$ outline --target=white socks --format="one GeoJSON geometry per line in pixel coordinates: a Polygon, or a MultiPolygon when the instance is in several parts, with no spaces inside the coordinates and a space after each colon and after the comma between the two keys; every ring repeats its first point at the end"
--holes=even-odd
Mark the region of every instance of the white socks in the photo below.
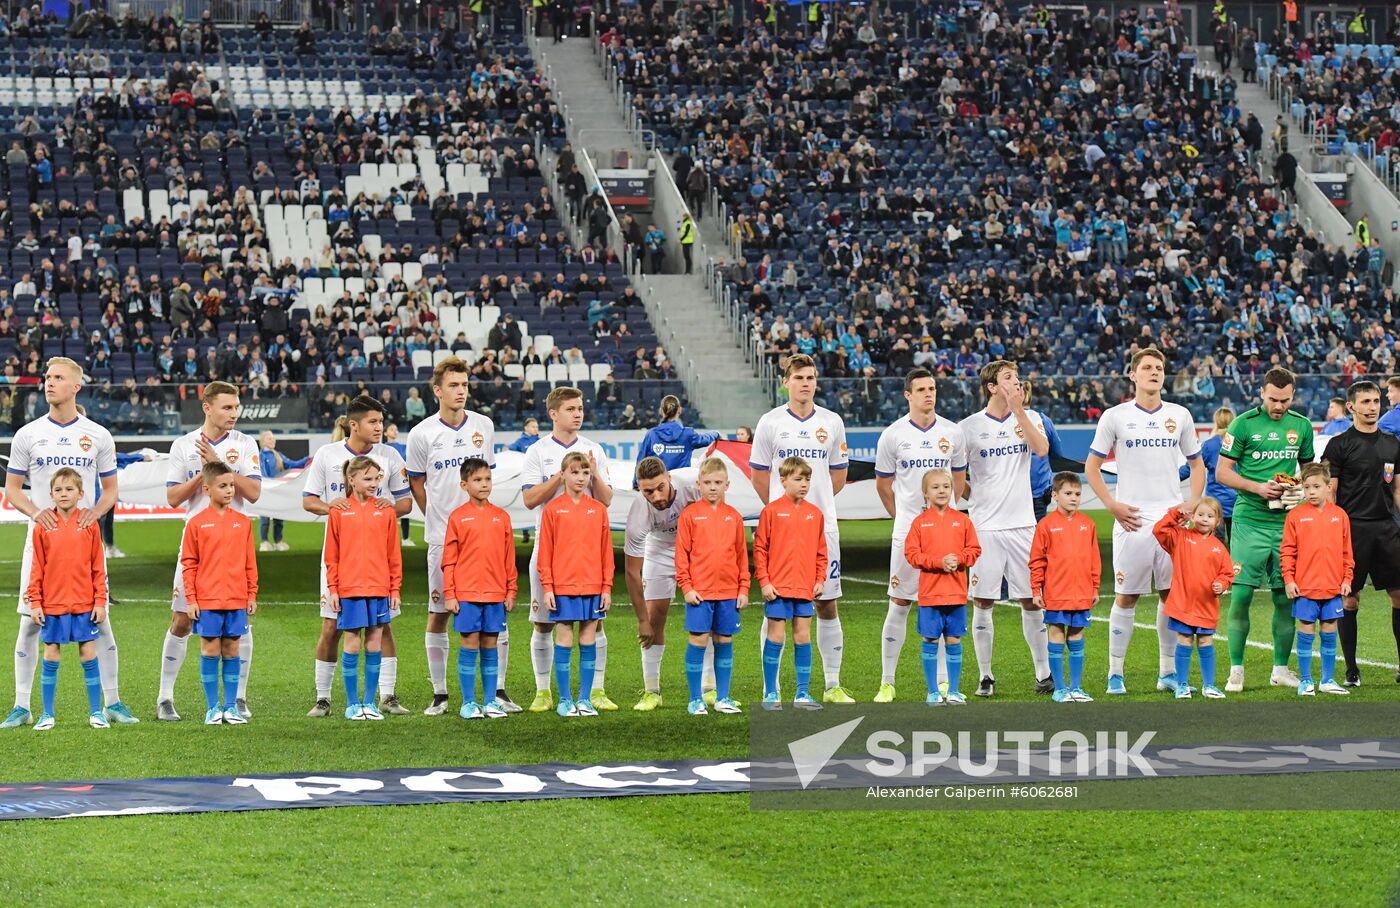
{"type": "Polygon", "coordinates": [[[112,627],[110,610],[106,619],[98,626],[99,632],[96,657],[98,661],[100,679],[106,705],[110,706],[120,702],[118,683],[118,650],[112,627]]]}
{"type": "MultiPolygon", "coordinates": [[[[907,635],[907,625],[911,607],[898,605],[891,599],[882,630],[881,645],[882,683],[894,685],[898,660],[907,635]]],[[[944,650],[940,646],[940,656],[944,650]]],[[[947,677],[941,672],[939,677],[947,677]]]]}
{"type": "Polygon", "coordinates": [[[238,699],[246,699],[247,695],[250,666],[253,653],[253,638],[250,626],[247,633],[241,636],[239,642],[240,672],[236,695],[238,699]]]}
{"type": "Polygon", "coordinates": [[[714,642],[712,636],[707,642],[703,659],[702,680],[702,691],[709,690],[715,690],[716,686],[714,667],[714,642]]]}
{"type": "Polygon", "coordinates": [[[20,617],[20,624],[14,651],[16,696],[14,706],[30,709],[33,681],[41,651],[40,628],[27,614],[20,617]]]}
{"type": "Polygon", "coordinates": [[[189,636],[179,638],[167,630],[163,645],[158,700],[162,701],[174,699],[174,688],[181,667],[185,658],[189,636]]]}
{"type": "MultiPolygon", "coordinates": [[[[507,625],[502,629],[497,638],[498,665],[497,688],[504,691],[506,687],[506,682],[509,651],[509,629],[507,625]]],[[[484,692],[492,698],[497,692],[484,692]]]]}
{"type": "Polygon", "coordinates": [[[1042,680],[1051,676],[1048,653],[1048,640],[1045,627],[1044,611],[1039,609],[1031,610],[1021,609],[1023,636],[1030,650],[1034,665],[1036,680],[1042,680]]]}
{"type": "Polygon", "coordinates": [[[972,610],[972,637],[980,678],[992,677],[992,658],[994,634],[993,625],[993,608],[979,608],[974,606],[972,610]]]}
{"type": "Polygon", "coordinates": [[[1111,609],[1109,620],[1109,676],[1123,676],[1125,659],[1133,633],[1135,618],[1135,606],[1123,607],[1116,604],[1111,609]]]}
{"type": "Polygon", "coordinates": [[[446,632],[437,633],[425,632],[425,642],[430,680],[435,696],[447,696],[446,678],[447,656],[447,642],[448,636],[446,632]]]}
{"type": "Polygon", "coordinates": [[[551,676],[553,665],[553,641],[550,633],[541,631],[536,625],[532,630],[531,643],[531,660],[535,678],[536,690],[547,692],[551,689],[551,676]]]}
{"type": "Polygon", "coordinates": [[[825,685],[825,690],[840,686],[840,675],[844,636],[839,616],[831,619],[816,618],[816,643],[822,659],[825,685]]]}
{"type": "Polygon", "coordinates": [[[648,692],[659,693],[661,689],[660,672],[665,649],[665,644],[654,644],[649,647],[642,647],[641,654],[644,688],[648,692]]]}
{"type": "Polygon", "coordinates": [[[398,662],[397,657],[382,657],[378,690],[381,697],[390,697],[395,694],[398,662]]]}
{"type": "Polygon", "coordinates": [[[607,658],[607,638],[601,621],[595,635],[595,645],[596,649],[595,662],[595,672],[592,686],[594,690],[605,690],[605,674],[607,658]]]}
{"type": "Polygon", "coordinates": [[[330,700],[332,687],[336,669],[336,662],[322,661],[318,659],[315,663],[315,680],[316,696],[318,700],[330,700]]]}
{"type": "Polygon", "coordinates": [[[1165,611],[1165,606],[1167,591],[1161,591],[1157,611],[1156,619],[1159,648],[1159,675],[1175,674],[1176,670],[1175,663],[1176,633],[1168,627],[1169,618],[1165,611]]]}

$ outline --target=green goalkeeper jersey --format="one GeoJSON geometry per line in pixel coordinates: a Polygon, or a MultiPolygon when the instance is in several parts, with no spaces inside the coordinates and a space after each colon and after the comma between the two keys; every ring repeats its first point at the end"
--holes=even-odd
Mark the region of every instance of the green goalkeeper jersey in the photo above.
{"type": "MultiPolygon", "coordinates": [[[[1261,407],[1255,407],[1239,415],[1230,425],[1222,441],[1220,455],[1236,462],[1238,474],[1248,480],[1263,483],[1273,480],[1277,473],[1296,475],[1300,463],[1311,462],[1314,458],[1313,429],[1309,419],[1290,409],[1280,420],[1273,420],[1261,407]]],[[[1253,492],[1239,491],[1233,514],[1234,521],[1244,520],[1258,525],[1283,527],[1287,511],[1280,509],[1271,509],[1265,499],[1253,492]]]]}

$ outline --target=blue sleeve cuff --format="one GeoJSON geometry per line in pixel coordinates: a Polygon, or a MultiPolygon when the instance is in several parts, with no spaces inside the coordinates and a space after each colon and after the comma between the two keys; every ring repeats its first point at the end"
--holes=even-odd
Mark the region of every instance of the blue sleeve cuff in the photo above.
{"type": "Polygon", "coordinates": [[[965,465],[961,467],[953,467],[952,472],[956,473],[963,472],[967,472],[968,469],[965,465]]]}
{"type": "Polygon", "coordinates": [[[98,473],[100,478],[105,478],[117,475],[118,470],[115,469],[98,473]]]}
{"type": "Polygon", "coordinates": [[[1202,456],[1200,452],[1198,452],[1191,455],[1187,456],[1188,461],[1192,460],[1201,459],[1202,456]]]}
{"type": "Polygon", "coordinates": [[[1088,452],[1094,455],[1106,460],[1108,455],[1098,451],[1090,447],[1088,452]]]}
{"type": "Polygon", "coordinates": [[[406,474],[410,477],[424,477],[427,473],[408,470],[406,470],[406,474]]]}
{"type": "Polygon", "coordinates": [[[828,467],[830,471],[842,470],[846,470],[848,467],[848,463],[843,463],[839,464],[833,464],[828,467]]]}
{"type": "Polygon", "coordinates": [[[400,490],[393,493],[395,498],[400,498],[410,494],[410,490],[404,489],[406,490],[400,490]]]}
{"type": "Polygon", "coordinates": [[[13,469],[11,468],[7,468],[7,473],[11,475],[23,476],[28,477],[28,472],[26,471],[13,469]]]}
{"type": "Polygon", "coordinates": [[[166,482],[167,487],[171,487],[176,486],[182,484],[181,482],[171,481],[166,482]]]}
{"type": "Polygon", "coordinates": [[[896,474],[892,472],[886,472],[876,469],[874,474],[878,477],[883,478],[888,478],[892,477],[896,474]]]}
{"type": "Polygon", "coordinates": [[[522,492],[529,489],[534,487],[535,484],[522,484],[521,488],[522,492]]]}
{"type": "Polygon", "coordinates": [[[754,470],[758,470],[764,472],[771,472],[771,466],[766,464],[759,464],[751,461],[749,464],[750,468],[754,470]]]}
{"type": "Polygon", "coordinates": [[[319,497],[318,493],[303,491],[302,495],[304,498],[309,497],[319,497]]]}

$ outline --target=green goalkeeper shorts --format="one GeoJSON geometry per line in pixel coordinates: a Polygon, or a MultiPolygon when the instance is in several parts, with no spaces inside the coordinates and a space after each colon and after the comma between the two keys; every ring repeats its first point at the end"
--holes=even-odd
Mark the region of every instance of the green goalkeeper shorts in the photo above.
{"type": "Polygon", "coordinates": [[[1282,541],[1282,526],[1263,526],[1237,518],[1232,522],[1231,531],[1230,550],[1235,572],[1234,583],[1257,588],[1279,589],[1284,586],[1281,572],[1280,549],[1282,541]]]}

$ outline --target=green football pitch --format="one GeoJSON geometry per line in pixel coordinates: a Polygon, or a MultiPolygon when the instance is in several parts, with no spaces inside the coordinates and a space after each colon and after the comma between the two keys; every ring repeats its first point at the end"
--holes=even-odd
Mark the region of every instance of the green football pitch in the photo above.
{"type": "MultiPolygon", "coordinates": [[[[691,795],[521,803],[275,811],[0,823],[0,904],[251,904],[368,903],[445,904],[463,897],[544,904],[579,901],[625,904],[788,904],[811,894],[829,903],[1102,904],[1147,900],[1273,905],[1323,890],[1350,904],[1385,904],[1396,898],[1400,816],[1386,812],[753,811],[744,795],[691,795]]],[[[620,575],[609,630],[607,689],[624,709],[585,723],[526,713],[490,723],[420,715],[430,696],[423,646],[424,548],[406,550],[405,614],[394,624],[400,644],[399,694],[415,715],[374,724],[304,718],[312,701],[320,526],[289,524],[290,552],[260,555],[262,582],[250,698],[255,717],[246,728],[204,728],[196,649],[186,660],[176,697],[186,721],[158,724],[153,711],[179,524],[120,524],[117,540],[129,557],[110,562],[123,697],[143,722],[100,732],[86,728],[80,672],[69,654],[60,678],[59,727],[42,736],[27,728],[0,733],[0,783],[71,779],[354,771],[385,768],[744,757],[748,741],[745,717],[685,715],[681,610],[673,608],[663,678],[667,706],[647,716],[629,710],[642,683],[632,615],[620,575]]],[[[845,684],[863,701],[877,688],[890,525],[870,521],[843,525],[845,684]]],[[[1400,699],[1385,598],[1369,592],[1363,601],[1361,657],[1374,663],[1352,699],[1400,699]]],[[[1033,699],[1030,665],[1014,610],[997,613],[998,698],[1033,699]]],[[[749,705],[760,699],[756,609],[736,647],[735,693],[749,705]]],[[[1155,633],[1144,630],[1134,636],[1127,683],[1136,698],[1155,698],[1155,633]]],[[[532,687],[524,609],[517,609],[508,687],[517,700],[528,700],[532,687]]],[[[1251,689],[1230,699],[1286,700],[1294,693],[1265,686],[1271,653],[1253,645],[1247,658],[1251,689]]],[[[0,527],[0,591],[17,591],[22,527],[0,527]]],[[[922,700],[923,685],[912,628],[898,680],[901,700],[922,700]]],[[[1106,669],[1106,627],[1096,622],[1089,635],[1087,685],[1097,695],[1106,669]]],[[[0,656],[7,666],[16,625],[8,604],[0,614],[0,656]]],[[[1267,642],[1269,608],[1260,596],[1251,639],[1267,642]]],[[[9,697],[9,669],[0,673],[0,696],[9,697]]],[[[1152,622],[1153,604],[1145,601],[1139,620],[1152,622]]]]}

